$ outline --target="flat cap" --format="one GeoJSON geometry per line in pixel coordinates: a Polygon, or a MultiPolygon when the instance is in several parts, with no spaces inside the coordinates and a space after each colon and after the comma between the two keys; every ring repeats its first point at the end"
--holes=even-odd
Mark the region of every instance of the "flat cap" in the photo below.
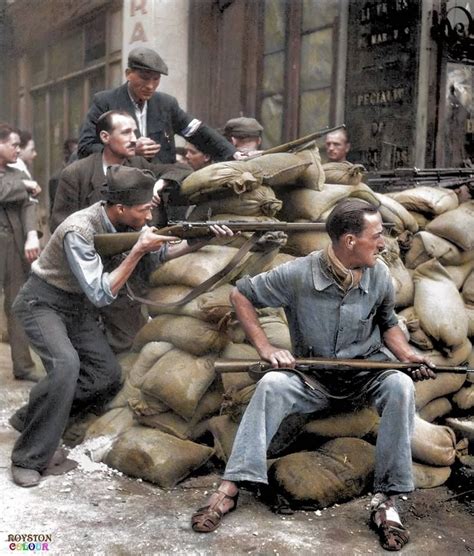
{"type": "Polygon", "coordinates": [[[256,119],[247,117],[239,117],[228,120],[224,128],[224,135],[228,136],[241,137],[259,137],[263,131],[263,127],[261,125],[256,119]]]}
{"type": "Polygon", "coordinates": [[[130,51],[128,58],[128,67],[131,69],[139,69],[157,72],[161,74],[168,75],[168,67],[161,57],[154,50],[144,47],[136,47],[130,51]]]}
{"type": "Polygon", "coordinates": [[[156,178],[151,171],[120,165],[113,165],[108,167],[106,175],[106,186],[103,191],[105,200],[113,204],[123,204],[129,206],[144,204],[151,201],[153,194],[153,188],[156,181],[156,178]]]}

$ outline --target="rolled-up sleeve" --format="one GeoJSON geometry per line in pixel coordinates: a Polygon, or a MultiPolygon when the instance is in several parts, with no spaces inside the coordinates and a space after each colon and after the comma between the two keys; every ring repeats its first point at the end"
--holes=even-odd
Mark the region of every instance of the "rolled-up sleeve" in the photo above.
{"type": "Polygon", "coordinates": [[[291,291],[293,289],[289,286],[291,282],[291,278],[288,273],[289,269],[288,265],[282,265],[270,271],[263,273],[253,277],[246,276],[236,282],[237,289],[257,308],[268,307],[284,307],[291,305],[291,291]]]}
{"type": "Polygon", "coordinates": [[[109,273],[104,271],[102,260],[93,246],[82,236],[76,232],[68,232],[64,238],[64,246],[67,259],[71,269],[88,299],[97,307],[102,307],[110,304],[115,300],[117,296],[112,294],[110,287],[109,277],[109,273]]]}
{"type": "Polygon", "coordinates": [[[385,280],[384,295],[382,302],[378,308],[377,313],[377,321],[382,333],[394,326],[398,324],[398,319],[395,310],[395,292],[389,272],[387,271],[384,276],[385,280]]]}

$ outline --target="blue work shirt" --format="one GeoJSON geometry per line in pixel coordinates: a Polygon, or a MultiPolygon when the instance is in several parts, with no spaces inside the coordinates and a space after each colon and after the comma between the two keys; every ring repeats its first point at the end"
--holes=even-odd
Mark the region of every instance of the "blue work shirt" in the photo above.
{"type": "MultiPolygon", "coordinates": [[[[235,287],[257,307],[283,307],[287,317],[295,357],[308,357],[312,351],[313,356],[332,358],[364,358],[378,360],[389,359],[383,349],[382,334],[399,322],[394,311],[395,296],[388,267],[380,260],[374,267],[364,269],[359,284],[344,293],[327,269],[321,250],[251,278],[247,276],[237,282],[235,287]]],[[[369,372],[363,371],[353,375],[348,379],[337,380],[337,390],[340,394],[356,389],[366,381],[369,372]]],[[[318,379],[332,390],[331,386],[336,386],[334,371],[317,372],[318,379]]]]}

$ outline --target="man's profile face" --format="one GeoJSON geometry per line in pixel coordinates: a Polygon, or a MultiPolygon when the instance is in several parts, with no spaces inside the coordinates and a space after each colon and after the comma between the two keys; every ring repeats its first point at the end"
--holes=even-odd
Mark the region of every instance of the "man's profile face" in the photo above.
{"type": "Polygon", "coordinates": [[[6,140],[0,142],[0,160],[5,164],[16,163],[20,150],[20,139],[18,133],[12,132],[6,140]]]}
{"type": "Polygon", "coordinates": [[[34,140],[31,139],[23,149],[20,149],[20,158],[28,165],[32,165],[33,162],[37,155],[37,150],[36,152],[34,140]]]}
{"type": "Polygon", "coordinates": [[[129,84],[131,94],[136,101],[146,101],[150,99],[159,85],[161,77],[160,73],[154,71],[148,70],[135,69],[127,68],[126,73],[126,77],[129,84]]]}
{"type": "Polygon", "coordinates": [[[126,205],[120,205],[121,209],[120,224],[131,228],[137,231],[141,230],[144,226],[152,220],[152,205],[151,202],[148,203],[130,206],[126,205]]]}
{"type": "Polygon", "coordinates": [[[350,149],[350,143],[348,142],[344,133],[339,131],[327,134],[325,143],[327,159],[331,162],[342,162],[346,160],[346,156],[350,149]]]}
{"type": "Polygon", "coordinates": [[[373,267],[376,263],[378,254],[384,249],[385,245],[383,234],[382,216],[378,212],[373,214],[365,214],[364,219],[365,223],[364,228],[358,236],[355,236],[354,243],[351,255],[352,261],[352,268],[356,268],[373,267]]]}
{"type": "Polygon", "coordinates": [[[119,114],[114,114],[112,118],[113,129],[109,132],[103,130],[100,135],[102,141],[113,154],[122,158],[127,158],[135,156],[136,143],[137,139],[136,134],[137,127],[135,121],[132,117],[119,114]]]}

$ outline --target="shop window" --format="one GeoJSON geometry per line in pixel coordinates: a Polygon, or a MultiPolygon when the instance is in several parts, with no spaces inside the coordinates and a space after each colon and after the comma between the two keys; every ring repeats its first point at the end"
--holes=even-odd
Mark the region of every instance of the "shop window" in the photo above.
{"type": "Polygon", "coordinates": [[[106,22],[105,13],[102,13],[89,22],[84,31],[85,35],[85,63],[88,64],[94,63],[103,58],[106,53],[106,22]]]}
{"type": "Polygon", "coordinates": [[[49,49],[49,60],[48,67],[49,79],[55,79],[74,72],[80,70],[83,66],[84,55],[83,50],[83,36],[82,32],[77,32],[51,45],[49,49]]]}

